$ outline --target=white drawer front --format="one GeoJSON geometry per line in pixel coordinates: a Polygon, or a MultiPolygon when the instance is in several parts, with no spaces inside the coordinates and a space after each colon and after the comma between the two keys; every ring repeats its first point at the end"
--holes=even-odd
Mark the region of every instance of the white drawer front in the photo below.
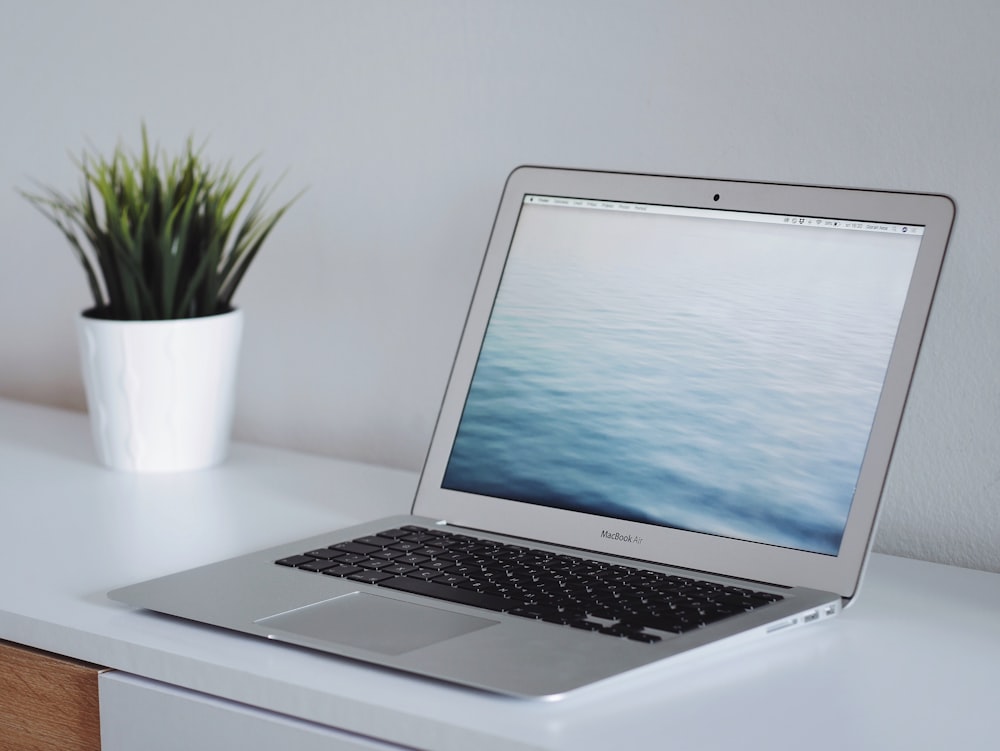
{"type": "Polygon", "coordinates": [[[271,751],[293,747],[297,751],[398,751],[401,747],[188,690],[118,672],[108,672],[101,675],[99,681],[101,738],[102,751],[177,751],[218,751],[228,749],[243,751],[271,751]]]}

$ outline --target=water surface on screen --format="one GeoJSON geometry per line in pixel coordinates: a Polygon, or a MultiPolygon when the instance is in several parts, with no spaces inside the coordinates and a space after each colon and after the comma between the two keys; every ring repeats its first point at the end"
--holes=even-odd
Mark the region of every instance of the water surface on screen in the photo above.
{"type": "Polygon", "coordinates": [[[442,484],[444,488],[829,554],[838,551],[918,247],[917,236],[699,216],[676,216],[534,204],[525,202],[442,484]]]}

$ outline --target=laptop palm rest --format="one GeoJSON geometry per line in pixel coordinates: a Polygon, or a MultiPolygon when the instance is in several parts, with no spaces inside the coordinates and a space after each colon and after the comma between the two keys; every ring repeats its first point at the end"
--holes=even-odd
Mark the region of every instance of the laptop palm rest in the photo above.
{"type": "Polygon", "coordinates": [[[301,638],[333,644],[340,644],[388,655],[398,655],[494,625],[497,621],[453,612],[373,594],[355,592],[256,620],[257,624],[273,631],[269,637],[279,641],[301,642],[301,638]],[[288,636],[299,637],[296,641],[288,636]]]}

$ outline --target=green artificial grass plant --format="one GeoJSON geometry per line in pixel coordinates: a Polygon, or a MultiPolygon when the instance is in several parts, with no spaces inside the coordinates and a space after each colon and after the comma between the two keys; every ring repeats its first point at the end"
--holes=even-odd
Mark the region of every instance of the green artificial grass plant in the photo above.
{"type": "Polygon", "coordinates": [[[155,147],[152,152],[143,126],[141,154],[127,154],[119,145],[109,159],[85,152],[78,165],[82,174],[82,188],[74,198],[45,187],[40,194],[21,193],[63,232],[83,266],[95,304],[86,315],[113,320],[163,320],[207,316],[231,311],[234,292],[271,230],[295,199],[268,214],[263,208],[273,189],[252,196],[259,180],[256,175],[246,181],[249,165],[234,173],[229,164],[217,169],[206,163],[189,138],[182,154],[170,160],[155,147]]]}

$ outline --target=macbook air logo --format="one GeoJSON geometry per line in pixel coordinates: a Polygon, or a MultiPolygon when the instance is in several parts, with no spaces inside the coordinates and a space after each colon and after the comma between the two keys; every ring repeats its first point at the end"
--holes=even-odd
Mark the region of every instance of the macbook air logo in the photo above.
{"type": "Polygon", "coordinates": [[[643,538],[639,536],[630,534],[623,534],[619,532],[611,532],[607,530],[601,530],[601,536],[602,538],[619,542],[635,544],[642,544],[643,538]]]}

